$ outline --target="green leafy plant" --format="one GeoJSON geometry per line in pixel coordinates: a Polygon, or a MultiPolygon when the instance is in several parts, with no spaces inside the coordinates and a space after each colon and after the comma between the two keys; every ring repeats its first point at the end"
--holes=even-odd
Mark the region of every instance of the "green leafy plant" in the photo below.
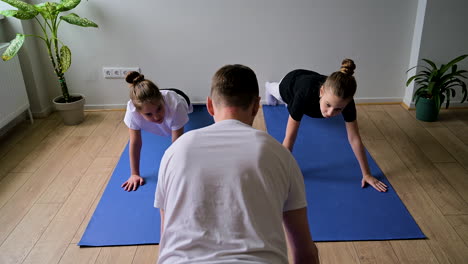
{"type": "Polygon", "coordinates": [[[466,70],[458,70],[457,63],[465,59],[468,55],[468,54],[462,55],[452,60],[446,64],[441,64],[439,68],[434,62],[428,59],[421,59],[429,65],[418,65],[410,68],[407,72],[414,68],[419,67],[424,68],[417,74],[411,77],[407,80],[406,87],[414,80],[418,87],[413,96],[415,103],[422,97],[434,100],[437,109],[439,109],[446,99],[446,108],[448,108],[450,103],[450,99],[456,96],[455,88],[460,86],[463,96],[461,103],[463,103],[467,98],[467,88],[465,82],[462,81],[462,78],[468,78],[462,74],[468,73],[466,70]]]}
{"type": "Polygon", "coordinates": [[[71,64],[71,51],[58,37],[58,30],[62,21],[75,25],[83,27],[98,27],[97,24],[85,18],[81,18],[76,14],[72,13],[61,16],[60,14],[71,10],[80,4],[81,0],[61,0],[58,2],[46,2],[35,5],[32,5],[19,0],[0,0],[18,9],[16,10],[6,10],[0,11],[1,14],[7,17],[13,17],[22,20],[27,20],[34,19],[39,25],[42,31],[42,35],[36,35],[16,34],[16,38],[11,41],[10,44],[2,56],[3,61],[7,61],[14,57],[20,49],[25,41],[26,37],[36,37],[44,41],[47,48],[48,54],[50,60],[61,87],[63,102],[69,103],[81,98],[73,98],[69,93],[64,74],[69,68],[71,64]]]}

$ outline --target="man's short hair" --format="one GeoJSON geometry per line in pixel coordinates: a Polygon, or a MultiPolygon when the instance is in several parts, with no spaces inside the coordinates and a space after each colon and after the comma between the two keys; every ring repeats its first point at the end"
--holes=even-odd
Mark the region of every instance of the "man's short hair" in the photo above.
{"type": "Polygon", "coordinates": [[[219,69],[212,78],[211,93],[211,97],[216,104],[222,104],[223,106],[234,107],[239,107],[246,109],[259,97],[259,88],[256,76],[253,70],[246,66],[238,64],[233,65],[226,65],[219,69]]]}

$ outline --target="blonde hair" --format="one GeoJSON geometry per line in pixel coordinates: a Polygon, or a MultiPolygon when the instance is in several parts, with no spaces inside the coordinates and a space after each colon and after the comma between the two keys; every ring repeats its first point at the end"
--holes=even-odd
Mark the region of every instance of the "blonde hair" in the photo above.
{"type": "Polygon", "coordinates": [[[246,66],[238,64],[233,65],[226,65],[219,69],[212,78],[211,93],[211,97],[215,102],[223,104],[224,106],[239,107],[243,109],[248,109],[259,95],[259,90],[257,78],[253,70],[246,66]]]}
{"type": "Polygon", "coordinates": [[[162,99],[162,95],[159,89],[152,81],[145,79],[143,75],[136,71],[132,71],[126,75],[125,80],[129,85],[130,91],[130,98],[132,102],[135,106],[137,110],[141,110],[144,103],[153,103],[158,102],[162,99]]]}
{"type": "Polygon", "coordinates": [[[344,59],[341,64],[340,70],[331,74],[326,80],[323,86],[325,90],[333,93],[334,95],[344,99],[352,98],[356,92],[357,86],[355,78],[353,77],[354,71],[356,67],[353,60],[349,59],[344,59]]]}

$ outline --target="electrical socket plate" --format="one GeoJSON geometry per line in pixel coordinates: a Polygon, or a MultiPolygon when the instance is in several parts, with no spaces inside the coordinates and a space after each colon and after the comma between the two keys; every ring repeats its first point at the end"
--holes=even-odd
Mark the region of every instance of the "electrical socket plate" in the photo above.
{"type": "Polygon", "coordinates": [[[103,77],[107,79],[124,79],[128,72],[135,71],[140,72],[140,68],[138,67],[103,67],[102,69],[103,73],[103,77]]]}

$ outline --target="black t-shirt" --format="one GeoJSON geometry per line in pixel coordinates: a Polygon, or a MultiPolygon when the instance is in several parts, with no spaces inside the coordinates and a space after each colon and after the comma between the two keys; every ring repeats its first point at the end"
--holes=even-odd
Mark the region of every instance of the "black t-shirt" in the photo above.
{"type": "MultiPolygon", "coordinates": [[[[324,118],[320,110],[320,88],[325,81],[327,77],[316,72],[302,69],[298,69],[287,74],[282,80],[279,86],[280,94],[283,100],[287,105],[290,116],[297,121],[301,121],[303,114],[316,118],[324,118]]],[[[343,109],[342,114],[346,122],[352,122],[356,120],[356,109],[354,100],[350,100],[352,101],[343,109]]]]}

